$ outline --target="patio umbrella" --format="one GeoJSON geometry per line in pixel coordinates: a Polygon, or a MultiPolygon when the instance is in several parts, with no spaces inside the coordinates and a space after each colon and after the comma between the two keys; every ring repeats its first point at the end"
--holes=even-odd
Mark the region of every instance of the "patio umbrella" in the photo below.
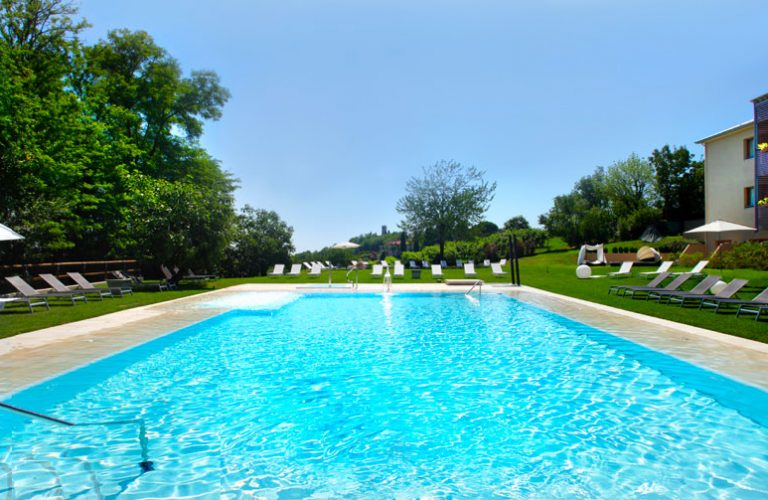
{"type": "Polygon", "coordinates": [[[346,241],[348,242],[344,242],[338,243],[333,245],[332,248],[337,249],[355,249],[359,247],[361,245],[352,242],[346,241]]]}
{"type": "Polygon", "coordinates": [[[717,234],[717,239],[720,239],[720,234],[728,232],[753,232],[757,230],[755,228],[721,220],[716,220],[709,223],[684,232],[686,233],[683,234],[696,236],[697,235],[703,235],[706,243],[706,235],[711,234],[717,234]]]}
{"type": "Polygon", "coordinates": [[[6,241],[23,239],[24,237],[3,224],[0,224],[0,241],[6,241]]]}

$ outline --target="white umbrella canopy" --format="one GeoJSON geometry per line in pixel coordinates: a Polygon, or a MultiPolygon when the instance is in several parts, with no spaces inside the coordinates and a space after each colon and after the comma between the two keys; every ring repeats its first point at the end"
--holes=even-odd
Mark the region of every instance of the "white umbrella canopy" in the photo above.
{"type": "Polygon", "coordinates": [[[737,231],[741,232],[748,231],[756,231],[756,228],[721,220],[717,220],[684,232],[687,234],[704,234],[713,233],[732,232],[737,231]]]}
{"type": "Polygon", "coordinates": [[[354,249],[359,247],[361,245],[352,242],[346,241],[348,242],[344,242],[338,243],[333,245],[332,248],[339,249],[354,249]]]}
{"type": "Polygon", "coordinates": [[[6,241],[24,239],[24,237],[3,224],[0,224],[0,241],[6,241]]]}

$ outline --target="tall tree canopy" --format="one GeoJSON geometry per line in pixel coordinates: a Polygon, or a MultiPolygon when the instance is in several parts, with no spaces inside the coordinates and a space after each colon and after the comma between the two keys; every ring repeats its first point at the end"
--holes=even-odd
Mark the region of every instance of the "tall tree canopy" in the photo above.
{"type": "Polygon", "coordinates": [[[655,149],[649,158],[650,163],[655,167],[656,182],[662,202],[661,207],[663,216],[666,220],[677,222],[679,230],[682,230],[684,220],[703,218],[704,214],[704,169],[703,162],[695,160],[692,154],[684,147],[671,148],[668,144],[659,149],[655,149]]]}
{"type": "Polygon", "coordinates": [[[529,229],[530,225],[527,219],[523,215],[518,215],[507,220],[504,224],[503,228],[507,231],[511,231],[521,229],[529,229]]]}
{"type": "Polygon", "coordinates": [[[410,178],[406,184],[406,195],[397,202],[397,211],[403,215],[404,219],[401,223],[402,228],[412,234],[433,234],[440,249],[440,258],[444,255],[445,242],[450,238],[456,238],[461,233],[466,233],[469,227],[481,221],[495,194],[496,183],[485,181],[483,172],[472,166],[466,167],[457,162],[444,160],[423,169],[423,176],[410,178]]]}
{"type": "Polygon", "coordinates": [[[219,261],[228,243],[234,214],[232,194],[236,183],[199,144],[205,120],[219,119],[229,94],[212,71],[194,71],[185,76],[179,64],[144,31],[115,30],[93,46],[84,46],[77,36],[87,23],[76,18],[76,8],[63,0],[0,0],[0,218],[25,234],[25,242],[0,246],[0,252],[19,260],[60,259],[136,258],[207,269],[219,261]]]}
{"type": "Polygon", "coordinates": [[[226,267],[230,274],[255,275],[266,275],[268,269],[278,263],[290,263],[290,254],[295,250],[292,241],[293,228],[283,221],[276,212],[260,209],[255,209],[246,205],[237,217],[232,242],[227,251],[226,267]]]}

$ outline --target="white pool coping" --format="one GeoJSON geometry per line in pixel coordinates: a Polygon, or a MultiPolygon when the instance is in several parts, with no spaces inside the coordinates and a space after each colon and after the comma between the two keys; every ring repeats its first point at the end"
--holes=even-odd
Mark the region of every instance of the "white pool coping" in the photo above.
{"type": "MultiPolygon", "coordinates": [[[[297,288],[297,284],[245,284],[127,310],[22,334],[0,340],[0,397],[75,369],[86,364],[178,330],[227,311],[220,307],[200,307],[205,303],[245,292],[352,293],[361,292],[385,292],[381,284],[361,284],[357,290],[336,288],[297,288]]],[[[489,284],[482,287],[482,293],[502,293],[703,367],[768,391],[768,345],[746,339],[569,297],[525,286],[517,287],[489,284]]],[[[391,292],[448,292],[463,293],[470,287],[436,284],[392,284],[391,292]]],[[[707,311],[701,314],[715,314],[707,311]]]]}

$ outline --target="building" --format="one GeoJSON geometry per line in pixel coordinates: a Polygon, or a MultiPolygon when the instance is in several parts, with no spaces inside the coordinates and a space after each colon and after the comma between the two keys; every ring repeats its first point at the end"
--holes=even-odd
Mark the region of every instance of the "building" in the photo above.
{"type": "Polygon", "coordinates": [[[758,206],[758,200],[768,197],[768,149],[761,151],[757,146],[768,141],[768,93],[752,101],[754,105],[754,119],[729,128],[698,141],[705,149],[705,215],[707,223],[719,219],[760,229],[757,233],[729,234],[728,238],[745,240],[750,239],[768,239],[768,207],[758,206]]]}

